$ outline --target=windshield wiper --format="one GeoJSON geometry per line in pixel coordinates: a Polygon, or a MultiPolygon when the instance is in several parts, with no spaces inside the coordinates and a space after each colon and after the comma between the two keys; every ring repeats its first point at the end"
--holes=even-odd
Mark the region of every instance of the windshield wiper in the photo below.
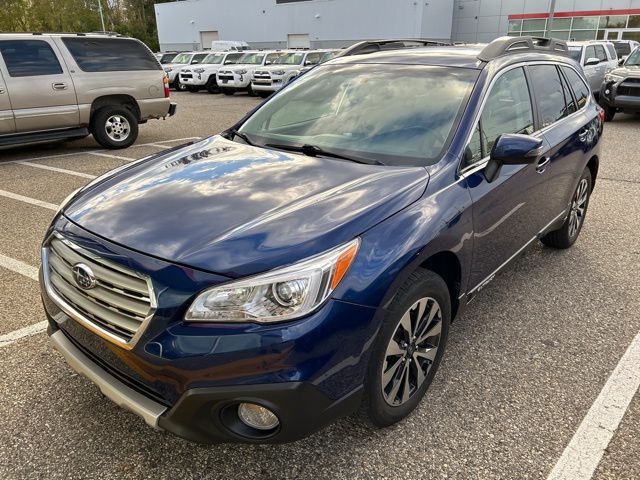
{"type": "Polygon", "coordinates": [[[229,139],[232,140],[234,136],[238,137],[241,139],[247,144],[251,146],[254,146],[253,142],[248,138],[248,136],[243,133],[239,132],[237,129],[233,128],[228,130],[228,135],[229,133],[232,137],[229,139]]]}
{"type": "Polygon", "coordinates": [[[373,160],[369,161],[349,156],[326,150],[314,145],[306,144],[301,146],[297,146],[280,144],[265,144],[265,147],[279,149],[288,151],[299,152],[311,157],[322,156],[345,160],[363,164],[384,165],[383,163],[377,160],[373,160]]]}

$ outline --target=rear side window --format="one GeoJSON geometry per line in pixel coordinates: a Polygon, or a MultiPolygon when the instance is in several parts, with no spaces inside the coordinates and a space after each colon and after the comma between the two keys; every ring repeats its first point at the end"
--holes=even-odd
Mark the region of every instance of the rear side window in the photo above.
{"type": "Polygon", "coordinates": [[[158,61],[148,49],[141,42],[130,39],[100,38],[76,37],[78,38],[63,38],[62,40],[81,70],[85,72],[135,71],[146,70],[160,70],[161,68],[158,61]]]}
{"type": "Polygon", "coordinates": [[[589,90],[586,84],[580,77],[572,68],[563,66],[562,70],[566,77],[573,92],[577,102],[578,109],[584,107],[587,102],[589,95],[589,90]]]}
{"type": "Polygon", "coordinates": [[[576,112],[577,108],[574,100],[572,96],[571,91],[566,81],[562,75],[560,75],[566,107],[566,111],[569,115],[576,112]]]}
{"type": "Polygon", "coordinates": [[[10,76],[13,77],[22,77],[52,75],[63,73],[61,66],[52,48],[47,42],[40,40],[8,40],[6,41],[0,41],[0,53],[3,58],[10,76]]]}
{"type": "Polygon", "coordinates": [[[554,65],[534,65],[529,67],[534,90],[535,91],[536,101],[540,118],[541,129],[567,116],[567,106],[565,102],[565,96],[559,74],[554,65]]]}
{"type": "Polygon", "coordinates": [[[596,52],[595,46],[591,45],[592,46],[587,46],[586,49],[584,60],[585,64],[589,59],[594,58],[598,58],[596,52]]]}

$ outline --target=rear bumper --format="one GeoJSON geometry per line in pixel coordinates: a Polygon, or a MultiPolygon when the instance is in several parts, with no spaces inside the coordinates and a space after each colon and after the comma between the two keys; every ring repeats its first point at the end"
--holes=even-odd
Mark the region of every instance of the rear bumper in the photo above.
{"type": "Polygon", "coordinates": [[[177,104],[172,102],[170,105],[168,116],[172,116],[175,115],[177,108],[177,104]]]}
{"type": "Polygon", "coordinates": [[[164,98],[144,99],[138,100],[138,104],[140,111],[140,119],[143,120],[163,118],[170,115],[171,105],[172,105],[170,99],[163,97],[164,98]]]}
{"type": "Polygon", "coordinates": [[[187,390],[173,407],[168,407],[138,392],[112,375],[95,362],[71,341],[62,330],[56,329],[54,323],[50,322],[50,340],[56,350],[61,353],[71,368],[94,383],[106,397],[121,407],[139,416],[151,427],[168,431],[178,436],[197,443],[285,443],[301,439],[343,416],[350,414],[359,407],[362,397],[362,387],[358,388],[336,401],[331,400],[308,382],[287,382],[276,384],[199,388],[187,390]],[[264,432],[249,428],[241,422],[237,414],[237,407],[240,402],[251,402],[268,408],[277,415],[280,423],[274,431],[264,432]]]}

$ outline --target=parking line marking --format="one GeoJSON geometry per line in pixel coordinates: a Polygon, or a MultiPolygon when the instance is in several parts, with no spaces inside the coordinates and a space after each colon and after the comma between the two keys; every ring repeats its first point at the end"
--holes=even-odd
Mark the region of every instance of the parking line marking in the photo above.
{"type": "Polygon", "coordinates": [[[76,176],[89,179],[95,179],[97,176],[84,173],[51,166],[33,163],[26,161],[16,161],[13,163],[26,166],[33,167],[65,174],[76,176]]]}
{"type": "Polygon", "coordinates": [[[29,278],[33,280],[38,281],[38,269],[19,260],[0,254],[0,267],[2,267],[29,278]]]}
{"type": "Polygon", "coordinates": [[[2,190],[0,190],[0,196],[20,201],[45,208],[58,212],[59,206],[54,204],[24,196],[10,192],[2,190]]]}
{"type": "Polygon", "coordinates": [[[591,479],[619,425],[631,401],[640,387],[640,333],[638,333],[629,346],[611,374],[599,395],[587,413],[562,455],[549,475],[547,480],[586,480],[591,479]]]}
{"type": "Polygon", "coordinates": [[[170,148],[170,146],[165,145],[157,143],[148,143],[140,146],[146,146],[159,148],[166,149],[170,148]]]}
{"type": "Polygon", "coordinates": [[[182,138],[166,140],[163,140],[155,142],[144,144],[136,145],[139,146],[151,146],[160,145],[165,143],[169,143],[181,141],[194,140],[202,138],[200,137],[186,137],[182,138]]]}
{"type": "Polygon", "coordinates": [[[0,335],[0,348],[10,345],[25,337],[32,336],[40,333],[46,330],[47,326],[47,321],[42,321],[35,324],[16,330],[4,335],[0,335]]]}
{"type": "Polygon", "coordinates": [[[116,159],[125,161],[130,162],[136,160],[135,158],[120,156],[109,154],[104,153],[97,151],[94,151],[90,152],[86,152],[92,155],[103,157],[116,159]]]}

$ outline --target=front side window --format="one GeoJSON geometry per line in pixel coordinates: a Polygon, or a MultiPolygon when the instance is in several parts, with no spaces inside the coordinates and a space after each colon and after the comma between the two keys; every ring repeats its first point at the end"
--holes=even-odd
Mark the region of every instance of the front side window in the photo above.
{"type": "Polygon", "coordinates": [[[281,55],[280,53],[269,53],[271,54],[267,54],[264,64],[266,65],[270,65],[274,63],[281,55]]]}
{"type": "Polygon", "coordinates": [[[81,70],[85,72],[137,71],[148,70],[159,70],[160,66],[153,55],[146,46],[137,40],[125,39],[78,37],[64,38],[62,40],[81,70]]]}
{"type": "Polygon", "coordinates": [[[479,71],[471,69],[423,66],[385,65],[325,65],[312,70],[275,96],[248,119],[239,130],[257,145],[284,145],[292,147],[312,146],[368,162],[377,161],[390,165],[427,165],[437,162],[446,146],[476,80],[479,71]]]}
{"type": "Polygon", "coordinates": [[[596,52],[595,46],[587,46],[585,55],[584,60],[585,64],[590,59],[594,58],[598,58],[596,52]]]}
{"type": "Polygon", "coordinates": [[[496,141],[499,136],[506,133],[532,134],[534,130],[533,110],[527,82],[523,68],[516,68],[506,72],[497,79],[486,99],[480,119],[465,153],[464,166],[468,166],[489,156],[496,141]]]}
{"type": "MultiPolygon", "coordinates": [[[[0,52],[11,77],[22,77],[52,75],[63,73],[61,66],[54,52],[51,47],[47,42],[40,40],[5,40],[0,42],[0,52]]],[[[153,62],[157,65],[155,58],[153,62]]]]}
{"type": "Polygon", "coordinates": [[[586,105],[589,95],[589,90],[587,86],[577,73],[573,69],[569,67],[563,66],[561,68],[567,79],[576,99],[578,109],[580,109],[586,105]]]}
{"type": "Polygon", "coordinates": [[[625,62],[625,66],[636,66],[640,65],[640,47],[636,48],[632,54],[628,56],[627,60],[625,62]]]}
{"type": "Polygon", "coordinates": [[[320,53],[309,53],[306,58],[305,61],[305,65],[315,65],[319,63],[320,59],[320,53]]]}
{"type": "Polygon", "coordinates": [[[207,54],[197,54],[195,55],[194,55],[190,63],[193,64],[197,64],[202,63],[202,61],[209,55],[207,54]]]}
{"type": "Polygon", "coordinates": [[[555,65],[534,65],[529,67],[530,73],[539,113],[541,126],[543,128],[555,122],[568,115],[568,107],[565,101],[565,97],[560,77],[555,65]]]}
{"type": "Polygon", "coordinates": [[[192,54],[184,53],[178,55],[174,58],[173,63],[178,64],[189,64],[192,58],[192,54]]]}
{"type": "Polygon", "coordinates": [[[601,61],[607,61],[607,58],[606,53],[603,46],[601,45],[596,45],[595,48],[596,58],[597,58],[601,61]]]}

